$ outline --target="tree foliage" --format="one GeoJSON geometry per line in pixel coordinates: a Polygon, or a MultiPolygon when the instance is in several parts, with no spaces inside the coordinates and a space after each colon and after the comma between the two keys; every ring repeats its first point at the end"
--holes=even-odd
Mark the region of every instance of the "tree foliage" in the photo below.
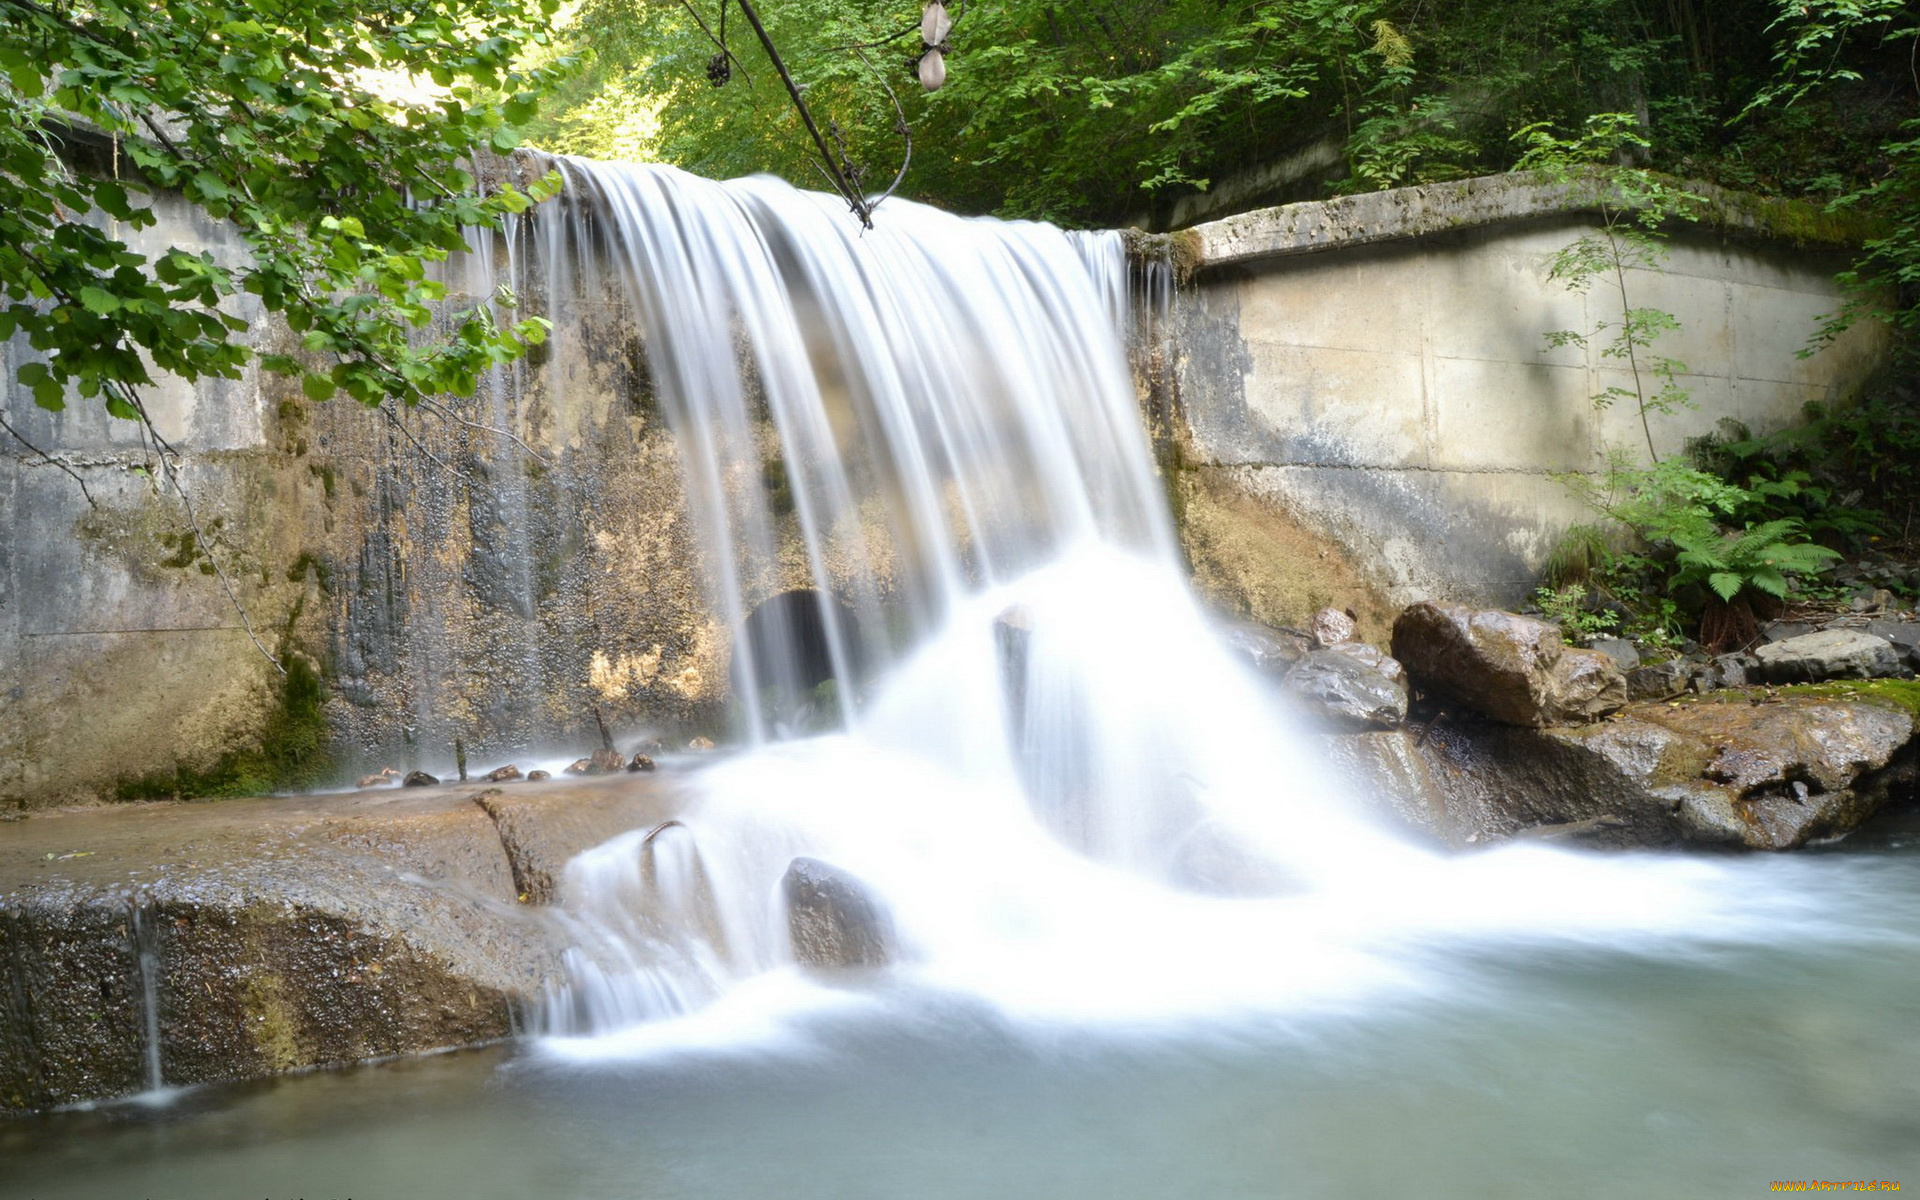
{"type": "Polygon", "coordinates": [[[365,403],[471,389],[484,366],[519,353],[542,329],[532,321],[500,329],[484,303],[450,317],[445,338],[421,337],[445,291],[425,266],[463,247],[466,228],[494,226],[546,190],[503,185],[483,196],[471,166],[477,154],[512,150],[538,99],[567,64],[520,67],[557,0],[318,0],[285,5],[247,5],[234,0],[0,0],[0,336],[23,334],[36,354],[17,371],[40,405],[58,410],[75,390],[123,417],[141,417],[139,391],[156,368],[190,378],[235,376],[254,353],[227,298],[247,292],[299,334],[305,355],[261,354],[262,366],[299,375],[315,400],[340,390],[365,403]],[[153,224],[152,195],[166,188],[236,228],[245,251],[238,262],[186,246],[144,254],[120,234],[153,224]],[[97,162],[85,163],[88,141],[105,146],[97,162]]]}

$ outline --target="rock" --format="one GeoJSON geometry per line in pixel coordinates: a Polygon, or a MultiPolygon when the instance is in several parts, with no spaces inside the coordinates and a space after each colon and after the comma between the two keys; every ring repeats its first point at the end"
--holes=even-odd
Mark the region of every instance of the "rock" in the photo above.
{"type": "Polygon", "coordinates": [[[530,782],[537,782],[549,780],[553,777],[550,772],[540,769],[536,769],[528,772],[525,779],[530,782]]]}
{"type": "Polygon", "coordinates": [[[1854,612],[1894,612],[1899,606],[1898,598],[1891,592],[1883,588],[1865,588],[1853,597],[1850,606],[1854,612]]]}
{"type": "Polygon", "coordinates": [[[894,958],[895,935],[890,914],[859,879],[829,864],[801,856],[792,861],[781,883],[788,910],[789,934],[796,959],[807,966],[831,968],[884,966],[894,958]]]}
{"type": "Polygon", "coordinates": [[[484,778],[489,782],[497,783],[518,780],[522,778],[522,773],[517,765],[509,764],[495,769],[487,774],[484,778]]]}
{"type": "Polygon", "coordinates": [[[1329,607],[1317,611],[1311,619],[1309,630],[1315,649],[1323,649],[1351,641],[1356,637],[1357,620],[1351,613],[1329,607]]]}
{"type": "Polygon", "coordinates": [[[1409,695],[1400,663],[1375,648],[1359,642],[1347,642],[1309,653],[1283,680],[1282,691],[1314,717],[1341,730],[1375,727],[1393,729],[1404,723],[1409,695]]]}
{"type": "Polygon", "coordinates": [[[1920,622],[1879,620],[1869,622],[1865,628],[1868,633],[1884,638],[1902,650],[1912,650],[1920,647],[1920,622]]]}
{"type": "Polygon", "coordinates": [[[1772,623],[1763,629],[1762,637],[1765,642],[1773,642],[1782,641],[1814,632],[1814,626],[1804,622],[1791,622],[1782,621],[1772,623]]]}
{"type": "Polygon", "coordinates": [[[655,761],[646,754],[636,754],[626,768],[627,772],[649,772],[656,769],[655,761]]]}
{"type": "Polygon", "coordinates": [[[1250,848],[1246,838],[1213,820],[1201,821],[1181,837],[1171,854],[1168,869],[1169,881],[1182,888],[1208,895],[1234,898],[1273,897],[1301,890],[1301,881],[1250,848]]]}
{"type": "Polygon", "coordinates": [[[1223,626],[1220,631],[1221,640],[1233,653],[1258,671],[1275,676],[1283,676],[1304,657],[1311,647],[1308,636],[1297,631],[1270,627],[1251,622],[1234,622],[1223,626]]]}
{"type": "Polygon", "coordinates": [[[1633,643],[1621,638],[1600,638],[1592,641],[1590,649],[1608,656],[1623,673],[1628,673],[1640,666],[1641,658],[1638,650],[1633,643]]]}
{"type": "Polygon", "coordinates": [[[358,780],[356,786],[362,788],[378,787],[397,782],[401,777],[398,771],[390,767],[385,767],[378,772],[364,776],[358,780]]]}
{"type": "Polygon", "coordinates": [[[1759,659],[1753,655],[1745,653],[1721,654],[1711,662],[1712,686],[1720,688],[1742,688],[1759,681],[1759,659]]]}
{"type": "Polygon", "coordinates": [[[1879,678],[1900,673],[1902,667],[1899,654],[1890,641],[1860,629],[1833,628],[1760,646],[1755,652],[1760,677],[1769,682],[1810,682],[1838,678],[1879,678]]]}
{"type": "Polygon", "coordinates": [[[699,752],[709,752],[717,748],[715,742],[709,737],[702,736],[693,738],[688,744],[688,750],[699,752]]]}
{"type": "Polygon", "coordinates": [[[1592,840],[1617,845],[1657,845],[1670,842],[1729,845],[1760,850],[1786,850],[1852,829],[1887,800],[1893,777],[1885,770],[1915,733],[1913,716],[1893,705],[1796,697],[1756,706],[1735,695],[1723,702],[1633,704],[1612,720],[1592,726],[1503,735],[1480,746],[1501,781],[1487,789],[1500,797],[1495,808],[1519,830],[1538,824],[1576,824],[1606,817],[1613,823],[1592,840]]]}
{"type": "Polygon", "coordinates": [[[518,790],[495,800],[510,807],[514,830],[504,830],[461,789],[400,789],[174,805],[135,804],[49,815],[9,827],[0,844],[0,1026],[0,1112],[19,1112],[124,1096],[147,1087],[148,999],[157,1006],[160,1077],[167,1085],[193,1085],[496,1041],[515,1033],[517,1019],[562,972],[574,935],[515,901],[518,870],[558,872],[572,856],[625,830],[659,824],[677,814],[677,797],[650,782],[518,790]],[[83,845],[85,857],[58,858],[83,845]]]}
{"type": "Polygon", "coordinates": [[[1423,602],[1408,607],[1394,623],[1393,652],[1421,688],[1454,704],[1510,724],[1536,726],[1591,721],[1620,708],[1628,700],[1625,679],[1609,657],[1597,652],[1567,649],[1556,625],[1502,611],[1478,611],[1463,606],[1423,602]]]}
{"type": "Polygon", "coordinates": [[[584,757],[576,760],[563,769],[563,774],[574,775],[585,775],[591,772],[592,762],[591,757],[584,757]]]}
{"type": "Polygon", "coordinates": [[[618,752],[607,747],[594,752],[587,761],[586,773],[592,775],[619,773],[626,769],[627,760],[618,752]]]}
{"type": "Polygon", "coordinates": [[[402,786],[409,787],[421,787],[436,786],[441,782],[439,778],[424,771],[416,770],[407,774],[402,782],[402,786]]]}
{"type": "Polygon", "coordinates": [[[1627,674],[1626,681],[1629,697],[1633,700],[1665,699],[1686,692],[1695,668],[1691,662],[1678,658],[1639,667],[1627,674]]]}

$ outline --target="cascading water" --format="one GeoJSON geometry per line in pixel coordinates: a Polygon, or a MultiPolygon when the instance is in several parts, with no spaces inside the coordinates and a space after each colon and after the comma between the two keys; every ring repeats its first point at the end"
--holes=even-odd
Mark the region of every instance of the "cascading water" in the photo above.
{"type": "Polygon", "coordinates": [[[637,312],[660,399],[676,429],[722,612],[736,633],[734,686],[752,751],[704,771],[684,826],[632,833],[577,858],[562,890],[580,945],[543,1018],[549,1034],[601,1034],[728,1000],[737,1009],[795,982],[778,883],[795,856],[819,857],[865,881],[892,910],[906,975],[1031,1011],[1159,1013],[1196,1004],[1269,1004],[1384,982],[1406,965],[1366,951],[1416,929],[1670,929],[1697,912],[1704,868],[1637,870],[1535,850],[1482,857],[1469,875],[1364,823],[1253,679],[1224,653],[1186,587],[1119,338],[1127,278],[1120,239],[957,217],[902,203],[864,233],[828,199],[761,178],[720,185],[661,168],[564,161],[568,199],[536,222],[561,357],[567,352],[568,298],[622,293],[637,312]],[[783,619],[758,621],[753,606],[779,593],[800,561],[812,593],[779,595],[783,619]],[[822,705],[845,721],[841,733],[780,740],[822,705]]]}

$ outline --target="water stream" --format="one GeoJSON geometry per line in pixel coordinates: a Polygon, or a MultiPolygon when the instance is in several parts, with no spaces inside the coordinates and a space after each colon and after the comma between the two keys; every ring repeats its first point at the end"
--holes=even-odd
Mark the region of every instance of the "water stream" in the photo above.
{"type": "Polygon", "coordinates": [[[164,1113],[113,1109],[0,1129],[0,1196],[194,1196],[1121,1197],[1749,1195],[1777,1180],[1920,1178],[1920,838],[1897,827],[1875,847],[1789,859],[1579,854],[1536,846],[1441,856],[1373,824],[1218,639],[1187,587],[1120,342],[1128,278],[1118,239],[958,218],[892,201],[865,233],[828,199],[759,179],[719,185],[664,169],[567,162],[571,203],[540,214],[533,230],[564,376],[570,299],[623,295],[637,310],[660,403],[676,429],[720,613],[734,631],[741,748],[700,770],[681,821],[595,847],[568,867],[559,914],[579,935],[570,975],[538,1014],[538,1035],[510,1049],[190,1094],[164,1113]],[[899,961],[849,977],[795,966],[778,882],[801,854],[859,878],[892,913],[899,961]]]}

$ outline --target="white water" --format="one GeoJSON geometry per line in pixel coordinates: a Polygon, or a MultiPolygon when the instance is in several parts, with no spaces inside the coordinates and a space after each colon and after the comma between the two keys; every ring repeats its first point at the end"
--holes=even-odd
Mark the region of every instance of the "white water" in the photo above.
{"type": "MultiPolygon", "coordinates": [[[[762,179],[718,185],[665,169],[568,162],[569,193],[584,203],[541,218],[552,294],[603,295],[609,274],[638,310],[660,399],[676,427],[722,610],[735,631],[781,583],[782,545],[798,544],[817,593],[845,732],[796,741],[777,738],[808,681],[793,640],[776,631],[735,655],[748,751],[703,771],[683,825],[617,838],[571,863],[562,896],[581,947],[542,1019],[552,1053],[590,1059],[701,1046],[769,1045],[818,1008],[868,1004],[860,990],[822,986],[791,964],[778,881],[795,855],[824,859],[862,879],[891,908],[902,950],[891,979],[984,1000],[1021,1021],[1136,1023],[1321,1009],[1367,996],[1453,987],[1432,950],[1536,941],[1688,954],[1775,937],[1836,935],[1778,874],[1699,860],[1579,856],[1533,846],[1453,860],[1420,850],[1369,824],[1251,676],[1223,651],[1186,587],[1119,337],[1127,271],[1117,237],[1073,237],[1042,226],[964,220],[894,201],[865,234],[830,200],[762,179]],[[1256,895],[1227,898],[1194,889],[1194,856],[1224,851],[1256,895]],[[790,521],[759,486],[776,445],[792,492],[790,521]],[[1024,653],[1009,660],[995,622],[1017,612],[1024,653]]],[[[555,301],[557,356],[568,352],[564,303],[555,301]]]]}

